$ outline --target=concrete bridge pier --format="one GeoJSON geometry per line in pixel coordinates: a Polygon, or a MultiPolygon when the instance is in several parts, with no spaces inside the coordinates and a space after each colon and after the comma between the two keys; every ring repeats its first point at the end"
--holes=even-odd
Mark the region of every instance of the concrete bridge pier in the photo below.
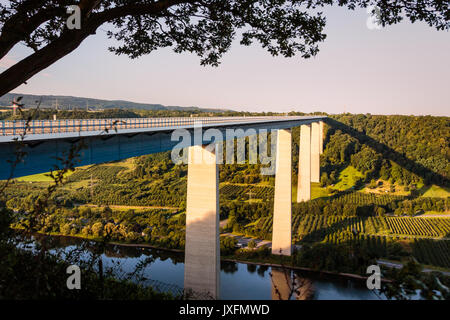
{"type": "Polygon", "coordinates": [[[324,123],[323,121],[319,121],[320,128],[319,135],[320,133],[319,144],[319,150],[320,154],[323,154],[323,148],[324,132],[324,123]]]}
{"type": "Polygon", "coordinates": [[[320,182],[320,135],[320,126],[319,122],[313,122],[311,125],[311,182],[320,182]]]}
{"type": "Polygon", "coordinates": [[[299,165],[297,193],[297,202],[308,201],[311,199],[311,134],[311,125],[305,124],[300,127],[299,165]]]}
{"type": "Polygon", "coordinates": [[[185,255],[185,266],[184,283],[186,291],[193,290],[195,299],[195,293],[206,293],[215,299],[219,299],[220,259],[219,222],[219,181],[218,168],[215,151],[211,151],[202,146],[190,146],[189,151],[186,214],[186,232],[185,255]]]}
{"type": "Polygon", "coordinates": [[[291,230],[292,208],[292,144],[291,129],[283,129],[278,131],[277,139],[275,188],[274,199],[273,227],[272,242],[272,254],[285,255],[291,256],[292,252],[292,234],[291,230]]]}

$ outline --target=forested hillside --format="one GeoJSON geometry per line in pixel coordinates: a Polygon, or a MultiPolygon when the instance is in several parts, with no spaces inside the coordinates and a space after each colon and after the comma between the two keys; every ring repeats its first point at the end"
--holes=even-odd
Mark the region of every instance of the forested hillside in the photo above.
{"type": "Polygon", "coordinates": [[[421,178],[425,184],[434,183],[449,186],[450,170],[450,121],[449,117],[413,116],[338,115],[330,118],[326,141],[327,146],[323,165],[338,165],[344,163],[351,164],[356,168],[371,177],[389,179],[400,184],[410,184],[416,182],[421,178]]]}
{"type": "Polygon", "coordinates": [[[23,99],[20,102],[28,108],[34,108],[39,105],[40,108],[48,108],[55,109],[57,106],[60,110],[83,109],[88,108],[92,110],[107,109],[115,109],[119,108],[129,110],[133,109],[138,110],[159,110],[194,111],[217,112],[223,111],[224,110],[210,109],[204,109],[195,107],[165,106],[161,104],[139,103],[121,100],[107,100],[82,97],[66,96],[42,95],[34,95],[15,93],[9,93],[0,97],[0,106],[6,107],[11,105],[13,101],[20,97],[23,99]]]}

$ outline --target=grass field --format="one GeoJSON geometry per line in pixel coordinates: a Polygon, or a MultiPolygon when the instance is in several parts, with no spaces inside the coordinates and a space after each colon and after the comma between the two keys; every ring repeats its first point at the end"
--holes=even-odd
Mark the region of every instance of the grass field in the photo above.
{"type": "MultiPolygon", "coordinates": [[[[49,175],[48,171],[47,173],[43,173],[26,176],[16,178],[16,180],[24,182],[52,182],[53,180],[49,175]]],[[[64,176],[66,177],[70,176],[72,173],[73,172],[69,172],[64,176]]]]}
{"type": "Polygon", "coordinates": [[[450,188],[441,187],[439,186],[433,185],[429,187],[426,187],[423,194],[421,195],[424,197],[438,197],[445,198],[450,197],[450,188]]]}
{"type": "MultiPolygon", "coordinates": [[[[46,173],[42,173],[31,175],[16,178],[17,181],[28,182],[50,182],[54,180],[52,178],[48,176],[50,172],[44,172],[46,173]]],[[[68,171],[65,175],[65,177],[68,177],[74,173],[76,171],[68,171]]],[[[84,166],[76,168],[77,169],[85,169],[90,166],[84,166]]]]}
{"type": "Polygon", "coordinates": [[[360,178],[364,177],[364,175],[352,166],[348,166],[348,167],[341,171],[339,175],[339,179],[337,183],[332,187],[335,189],[341,191],[347,190],[353,187],[355,184],[358,178],[360,178]]]}
{"type": "Polygon", "coordinates": [[[50,182],[53,180],[48,176],[46,175],[49,173],[40,173],[42,174],[38,174],[21,177],[16,179],[16,180],[24,182],[50,182]]]}
{"type": "MultiPolygon", "coordinates": [[[[320,183],[313,183],[312,181],[311,186],[311,199],[315,199],[323,197],[328,197],[329,195],[325,188],[321,188],[319,184],[320,183]]],[[[292,201],[295,203],[297,199],[297,186],[295,183],[292,187],[292,201]]]]}
{"type": "Polygon", "coordinates": [[[324,197],[328,197],[329,195],[329,194],[326,190],[326,188],[321,188],[319,183],[311,183],[311,198],[314,199],[324,197]]]}

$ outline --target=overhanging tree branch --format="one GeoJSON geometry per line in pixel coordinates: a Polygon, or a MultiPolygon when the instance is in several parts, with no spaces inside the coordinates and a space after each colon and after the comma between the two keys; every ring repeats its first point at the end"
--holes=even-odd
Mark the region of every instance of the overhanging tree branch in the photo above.
{"type": "Polygon", "coordinates": [[[176,53],[189,52],[197,54],[201,59],[202,64],[217,65],[222,55],[229,49],[238,29],[243,29],[241,41],[241,45],[249,45],[256,41],[273,55],[281,55],[289,57],[299,54],[305,59],[318,54],[318,44],[327,37],[323,33],[326,18],[320,13],[311,13],[311,9],[337,4],[352,10],[358,7],[364,8],[370,5],[377,5],[380,13],[379,20],[383,26],[398,23],[406,16],[411,21],[423,21],[439,30],[449,29],[448,14],[448,1],[442,0],[403,0],[397,1],[373,0],[181,0],[81,0],[77,2],[81,10],[81,30],[68,30],[65,23],[68,17],[66,6],[73,5],[74,0],[11,0],[9,7],[0,3],[0,60],[17,44],[22,41],[35,52],[0,74],[0,96],[14,89],[61,58],[73,51],[102,25],[109,22],[114,26],[113,31],[108,31],[108,36],[117,40],[120,45],[109,49],[117,54],[126,54],[133,59],[163,47],[172,47],[176,53]]]}
{"type": "MultiPolygon", "coordinates": [[[[0,97],[19,86],[39,72],[73,51],[88,37],[96,32],[97,28],[105,23],[124,16],[139,14],[157,14],[171,6],[185,2],[195,2],[193,1],[171,0],[167,0],[145,5],[130,5],[126,7],[117,7],[97,13],[90,14],[89,18],[85,19],[82,29],[78,30],[71,30],[65,29],[59,38],[9,68],[0,74],[0,97]]],[[[90,13],[100,1],[84,1],[85,10],[90,13]]],[[[48,15],[50,11],[45,14],[41,12],[42,22],[43,17],[48,15]]],[[[15,41],[16,40],[10,40],[10,46],[15,41]]],[[[31,30],[31,27],[26,30],[31,30]]]]}
{"type": "MultiPolygon", "coordinates": [[[[24,8],[13,15],[4,24],[0,36],[0,59],[4,57],[13,47],[21,41],[23,41],[42,24],[58,15],[62,15],[66,12],[65,8],[53,8],[43,9],[30,17],[27,14],[29,9],[24,8]]],[[[37,9],[36,5],[40,3],[34,3],[33,6],[37,9]]]]}

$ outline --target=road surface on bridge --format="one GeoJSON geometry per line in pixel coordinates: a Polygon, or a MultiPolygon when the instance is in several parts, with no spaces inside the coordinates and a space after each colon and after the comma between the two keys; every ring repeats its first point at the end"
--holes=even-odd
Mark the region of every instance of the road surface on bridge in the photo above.
{"type": "Polygon", "coordinates": [[[159,118],[128,118],[106,119],[71,119],[49,120],[34,120],[28,121],[22,120],[0,121],[0,142],[11,142],[15,137],[20,139],[23,135],[25,140],[35,140],[64,138],[82,136],[89,136],[114,134],[135,133],[153,131],[162,131],[180,129],[190,129],[200,126],[206,128],[236,126],[236,125],[245,126],[268,124],[280,122],[304,121],[322,119],[322,116],[265,116],[261,117],[181,117],[159,118]]]}

